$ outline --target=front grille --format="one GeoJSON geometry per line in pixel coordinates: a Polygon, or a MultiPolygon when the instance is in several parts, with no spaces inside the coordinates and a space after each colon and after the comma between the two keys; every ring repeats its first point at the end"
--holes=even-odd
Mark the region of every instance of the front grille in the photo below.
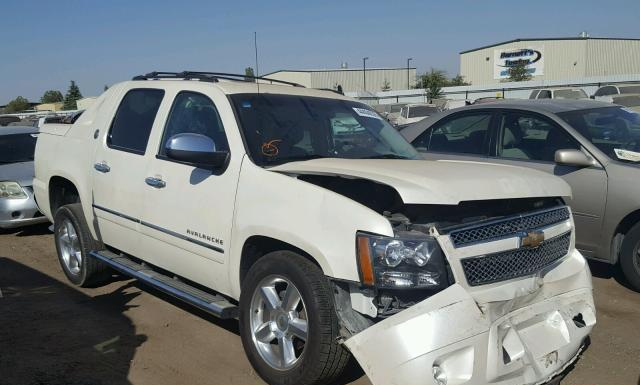
{"type": "Polygon", "coordinates": [[[482,256],[463,259],[461,261],[464,272],[469,285],[475,286],[517,278],[535,273],[563,257],[568,253],[571,237],[571,231],[555,237],[542,242],[538,248],[521,248],[482,256]]]}
{"type": "Polygon", "coordinates": [[[568,208],[563,206],[563,207],[498,220],[466,226],[460,229],[450,231],[449,235],[454,246],[459,247],[480,242],[484,242],[514,235],[522,231],[548,226],[568,220],[570,216],[568,208]]]}

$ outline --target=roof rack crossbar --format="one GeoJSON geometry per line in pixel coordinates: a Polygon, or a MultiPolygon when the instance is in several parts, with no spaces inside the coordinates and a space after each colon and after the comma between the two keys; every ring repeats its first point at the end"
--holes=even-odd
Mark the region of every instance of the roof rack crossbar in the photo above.
{"type": "Polygon", "coordinates": [[[246,81],[247,79],[269,81],[267,82],[284,84],[296,87],[305,87],[302,85],[297,83],[263,77],[229,73],[215,72],[192,71],[172,72],[154,71],[143,75],[134,76],[132,80],[172,79],[176,79],[199,80],[203,81],[216,82],[220,79],[235,81],[246,81]]]}

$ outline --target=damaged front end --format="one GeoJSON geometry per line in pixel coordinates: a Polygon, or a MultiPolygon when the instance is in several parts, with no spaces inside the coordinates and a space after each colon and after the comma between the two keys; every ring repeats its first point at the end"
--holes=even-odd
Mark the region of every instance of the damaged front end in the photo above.
{"type": "Polygon", "coordinates": [[[394,238],[358,232],[356,243],[361,284],[336,283],[336,304],[345,344],[374,384],[434,384],[438,385],[479,384],[544,384],[559,374],[576,359],[595,322],[595,313],[589,268],[581,254],[574,247],[573,223],[570,210],[558,197],[507,201],[463,202],[456,206],[404,206],[393,213],[383,212],[394,228],[394,238]],[[492,212],[492,217],[483,216],[483,212],[492,212]]]}

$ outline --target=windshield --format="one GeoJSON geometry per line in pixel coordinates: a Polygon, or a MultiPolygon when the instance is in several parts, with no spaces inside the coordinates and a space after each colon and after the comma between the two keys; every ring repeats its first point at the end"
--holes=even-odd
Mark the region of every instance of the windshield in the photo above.
{"type": "Polygon", "coordinates": [[[342,158],[357,159],[380,158],[415,159],[419,157],[415,149],[392,127],[368,106],[360,103],[345,100],[289,95],[265,94],[236,94],[230,96],[238,114],[248,149],[252,159],[257,164],[263,166],[275,165],[292,161],[319,158],[342,158]]]}
{"type": "Polygon", "coordinates": [[[611,158],[625,162],[640,163],[640,114],[627,108],[621,107],[605,107],[601,108],[572,111],[557,114],[559,116],[577,130],[597,147],[611,158]]]}
{"type": "Polygon", "coordinates": [[[0,135],[0,164],[14,163],[30,161],[33,161],[35,149],[36,139],[35,134],[12,134],[10,135],[0,135]]]}
{"type": "Polygon", "coordinates": [[[438,112],[438,111],[437,107],[429,106],[413,106],[409,107],[409,118],[420,117],[424,117],[432,115],[438,112]]]}
{"type": "Polygon", "coordinates": [[[586,93],[581,89],[566,89],[564,90],[556,90],[554,93],[554,98],[559,99],[587,99],[588,97],[586,93]]]}
{"type": "Polygon", "coordinates": [[[636,86],[620,86],[619,89],[621,94],[640,94],[640,85],[636,86]]]}

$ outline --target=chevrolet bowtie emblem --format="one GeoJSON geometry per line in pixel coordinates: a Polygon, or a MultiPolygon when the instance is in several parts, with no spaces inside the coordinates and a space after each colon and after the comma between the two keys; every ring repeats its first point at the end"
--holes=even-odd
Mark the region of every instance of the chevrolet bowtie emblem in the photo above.
{"type": "Polygon", "coordinates": [[[520,247],[536,248],[545,240],[545,236],[543,231],[537,230],[530,230],[532,231],[523,232],[520,236],[520,247]]]}

